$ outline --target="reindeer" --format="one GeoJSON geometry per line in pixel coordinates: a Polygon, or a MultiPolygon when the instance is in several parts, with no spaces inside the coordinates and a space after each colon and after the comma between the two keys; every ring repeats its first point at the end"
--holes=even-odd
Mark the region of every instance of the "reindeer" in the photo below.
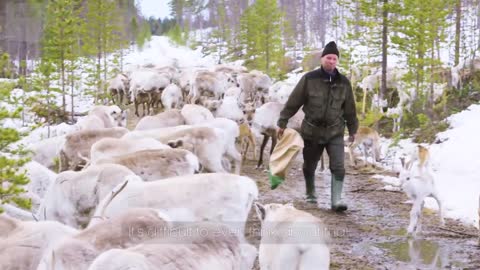
{"type": "Polygon", "coordinates": [[[440,224],[444,226],[444,221],[442,203],[440,199],[438,191],[435,185],[435,182],[429,166],[429,152],[427,148],[419,145],[417,150],[410,161],[406,162],[404,158],[401,158],[402,168],[399,174],[400,181],[402,190],[414,201],[410,214],[410,222],[407,230],[408,236],[414,236],[419,229],[419,222],[424,204],[424,199],[427,197],[431,197],[435,199],[439,207],[440,224]]]}
{"type": "Polygon", "coordinates": [[[371,128],[367,127],[359,127],[354,141],[351,145],[347,147],[347,151],[349,154],[351,164],[356,165],[356,161],[354,157],[354,149],[360,145],[363,145],[364,161],[365,166],[367,163],[368,149],[372,150],[373,165],[376,162],[380,161],[380,137],[377,131],[371,128]]]}

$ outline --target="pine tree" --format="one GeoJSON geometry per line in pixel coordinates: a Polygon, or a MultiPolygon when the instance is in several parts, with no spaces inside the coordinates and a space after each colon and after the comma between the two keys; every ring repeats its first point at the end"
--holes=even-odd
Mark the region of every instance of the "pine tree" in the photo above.
{"type": "Polygon", "coordinates": [[[11,62],[10,55],[6,52],[4,52],[4,53],[0,55],[0,77],[3,78],[11,78],[14,72],[13,73],[13,68],[11,62]]]}
{"type": "Polygon", "coordinates": [[[231,35],[231,31],[227,22],[227,9],[225,0],[219,0],[216,8],[217,14],[215,22],[217,26],[210,34],[210,38],[214,40],[215,47],[214,47],[213,51],[217,53],[218,61],[219,65],[223,60],[227,54],[228,43],[230,40],[231,35]]]}
{"type": "Polygon", "coordinates": [[[242,45],[246,51],[246,65],[251,68],[260,70],[265,72],[271,76],[276,77],[280,76],[280,68],[284,55],[282,40],[282,30],[285,24],[284,15],[277,6],[277,0],[258,0],[246,10],[241,19],[241,32],[240,37],[242,45]]]}
{"type": "Polygon", "coordinates": [[[441,64],[438,52],[441,44],[446,41],[446,29],[450,26],[451,22],[447,19],[447,15],[452,11],[455,4],[455,0],[435,0],[431,1],[409,0],[401,3],[394,11],[398,21],[393,27],[396,34],[392,36],[392,43],[403,56],[407,69],[407,74],[403,77],[408,86],[414,88],[413,105],[410,112],[406,115],[405,119],[415,119],[417,125],[428,126],[434,117],[434,103],[433,94],[434,84],[439,76],[437,72],[441,64]]]}
{"type": "Polygon", "coordinates": [[[173,42],[179,45],[186,45],[188,38],[188,32],[182,30],[180,26],[181,25],[175,24],[166,34],[173,42]]]}
{"type": "Polygon", "coordinates": [[[184,27],[184,13],[185,9],[188,4],[188,0],[171,0],[169,4],[171,11],[171,16],[175,18],[177,26],[178,25],[182,30],[184,27]]]}
{"type": "MultiPolygon", "coordinates": [[[[350,14],[356,14],[351,18],[347,19],[347,24],[351,30],[346,37],[352,44],[348,47],[353,48],[358,45],[365,46],[367,54],[360,58],[369,61],[376,62],[381,62],[381,72],[382,70],[381,82],[379,86],[379,96],[382,100],[386,94],[387,87],[386,83],[387,73],[387,59],[389,43],[389,34],[388,30],[393,23],[393,19],[389,15],[393,6],[395,5],[395,0],[359,0],[354,2],[348,1],[340,1],[339,3],[350,11],[350,14]]],[[[364,92],[362,113],[365,114],[365,108],[366,92],[364,92]]],[[[368,63],[351,63],[351,65],[370,65],[368,63]]]]}
{"type": "Polygon", "coordinates": [[[20,171],[21,167],[29,160],[27,151],[26,151],[20,147],[15,147],[11,145],[18,141],[22,135],[19,131],[13,128],[4,127],[4,121],[8,118],[18,118],[23,108],[17,106],[16,110],[12,112],[5,105],[11,103],[11,94],[14,84],[2,83],[0,85],[0,172],[0,214],[4,211],[1,205],[8,203],[13,203],[22,208],[29,209],[31,208],[31,200],[23,197],[22,194],[27,191],[22,187],[27,184],[28,184],[29,180],[25,174],[25,172],[20,171]]]}
{"type": "MultiPolygon", "coordinates": [[[[420,98],[424,97],[424,83],[432,83],[435,75],[435,71],[441,63],[439,58],[435,56],[435,51],[446,38],[445,30],[449,27],[449,23],[446,18],[454,3],[452,0],[434,0],[425,2],[420,0],[406,0],[395,11],[399,18],[394,27],[396,34],[392,37],[392,41],[405,56],[408,70],[406,77],[408,81],[412,81],[420,98]]],[[[417,99],[423,102],[426,99],[417,99]]]]}
{"type": "MultiPolygon", "coordinates": [[[[30,109],[39,119],[44,118],[44,121],[47,125],[47,137],[50,137],[50,125],[57,122],[60,115],[56,114],[58,111],[58,107],[55,102],[55,98],[56,94],[60,93],[60,89],[52,84],[59,79],[58,74],[55,70],[56,69],[53,61],[45,57],[43,57],[36,66],[31,79],[31,84],[27,87],[32,89],[36,94],[34,95],[27,101],[30,105],[30,109]]],[[[60,120],[65,121],[65,118],[60,120]]],[[[43,124],[42,122],[37,124],[43,124]]]]}
{"type": "Polygon", "coordinates": [[[454,64],[455,66],[459,64],[460,56],[460,48],[461,28],[461,21],[462,9],[461,11],[462,5],[462,1],[460,0],[456,0],[455,13],[455,39],[454,60],[454,64]]]}
{"type": "Polygon", "coordinates": [[[142,21],[138,31],[136,34],[136,43],[141,49],[147,41],[151,40],[151,31],[150,26],[147,21],[142,21]]]}
{"type": "MultiPolygon", "coordinates": [[[[79,55],[78,44],[79,37],[78,37],[81,24],[79,5],[82,3],[78,0],[50,0],[47,5],[46,22],[44,29],[43,46],[43,52],[42,57],[47,58],[53,62],[57,68],[57,72],[61,75],[59,84],[61,89],[62,99],[62,109],[65,116],[66,114],[67,77],[68,69],[79,55]]],[[[73,96],[72,98],[72,107],[73,109],[73,96]]]]}
{"type": "Polygon", "coordinates": [[[126,38],[123,36],[122,27],[126,27],[121,20],[121,14],[116,1],[92,0],[86,0],[86,6],[85,23],[83,29],[83,51],[89,56],[94,56],[97,58],[93,61],[88,61],[94,65],[92,69],[88,70],[89,75],[86,83],[94,94],[95,99],[95,103],[105,102],[108,94],[106,91],[106,83],[109,76],[109,71],[108,54],[126,46],[126,38]]]}

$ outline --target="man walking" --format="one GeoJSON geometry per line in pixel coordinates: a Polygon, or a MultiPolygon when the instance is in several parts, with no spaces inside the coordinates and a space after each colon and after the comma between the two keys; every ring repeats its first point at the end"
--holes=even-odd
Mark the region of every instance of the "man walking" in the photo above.
{"type": "Polygon", "coordinates": [[[307,202],[317,203],[314,183],[316,166],[325,148],[330,159],[331,183],[331,209],[338,212],[347,211],[347,205],[341,201],[341,196],[345,174],[344,161],[344,132],[346,123],[349,134],[349,141],[353,142],[358,126],[354,97],[350,81],[336,69],[339,53],[336,44],[332,41],[326,45],[322,53],[320,68],[305,74],[300,80],[291,94],[281,113],[278,123],[278,137],[282,136],[288,121],[302,106],[305,116],[301,126],[301,134],[304,141],[303,157],[304,161],[303,170],[306,186],[307,202]]]}

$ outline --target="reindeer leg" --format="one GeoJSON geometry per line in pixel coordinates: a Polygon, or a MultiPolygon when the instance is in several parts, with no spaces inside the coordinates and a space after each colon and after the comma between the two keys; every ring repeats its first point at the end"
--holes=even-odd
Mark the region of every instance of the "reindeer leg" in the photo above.
{"type": "Polygon", "coordinates": [[[244,138],[242,138],[240,146],[242,154],[243,161],[245,161],[247,157],[248,150],[249,144],[248,140],[247,142],[244,138]]]}
{"type": "Polygon", "coordinates": [[[110,97],[113,104],[116,104],[116,99],[118,99],[118,98],[117,94],[114,94],[110,93],[110,97]]]}
{"type": "Polygon", "coordinates": [[[431,195],[436,201],[439,207],[439,213],[440,225],[443,226],[445,225],[445,222],[443,212],[443,208],[442,203],[438,195],[438,192],[436,191],[434,191],[431,195]]]}
{"type": "Polygon", "coordinates": [[[256,150],[256,142],[254,137],[252,133],[250,133],[248,137],[249,144],[253,145],[252,146],[253,152],[253,159],[255,160],[257,159],[256,150]]]}
{"type": "Polygon", "coordinates": [[[134,101],[135,109],[135,115],[138,117],[140,117],[138,112],[138,108],[139,104],[137,100],[134,101]]]}
{"type": "Polygon", "coordinates": [[[275,147],[277,143],[277,138],[276,133],[273,133],[272,137],[271,135],[272,140],[270,152],[270,156],[272,154],[275,147]]]}
{"type": "Polygon", "coordinates": [[[261,145],[260,152],[259,161],[258,159],[257,167],[255,168],[259,169],[263,164],[263,156],[264,148],[265,148],[267,143],[269,139],[269,136],[265,134],[264,133],[264,137],[261,145]]]}
{"type": "Polygon", "coordinates": [[[363,146],[364,162],[364,167],[367,167],[368,165],[368,150],[365,144],[363,146]]]}
{"type": "Polygon", "coordinates": [[[419,218],[421,214],[421,209],[423,202],[423,198],[419,198],[417,197],[414,202],[412,208],[410,212],[410,222],[407,231],[408,236],[410,236],[414,237],[416,232],[416,230],[418,223],[419,218]]]}
{"type": "Polygon", "coordinates": [[[415,234],[421,231],[423,224],[422,225],[422,220],[421,218],[424,207],[425,202],[423,198],[421,205],[418,215],[418,220],[417,225],[415,230],[415,234]]]}

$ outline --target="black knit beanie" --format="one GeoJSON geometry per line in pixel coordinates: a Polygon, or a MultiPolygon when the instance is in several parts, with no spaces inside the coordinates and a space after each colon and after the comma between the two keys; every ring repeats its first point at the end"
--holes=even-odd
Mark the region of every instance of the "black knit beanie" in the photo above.
{"type": "Polygon", "coordinates": [[[337,48],[336,43],[333,41],[332,41],[328,43],[323,50],[321,57],[322,57],[328,54],[336,54],[339,58],[339,52],[337,48]]]}

